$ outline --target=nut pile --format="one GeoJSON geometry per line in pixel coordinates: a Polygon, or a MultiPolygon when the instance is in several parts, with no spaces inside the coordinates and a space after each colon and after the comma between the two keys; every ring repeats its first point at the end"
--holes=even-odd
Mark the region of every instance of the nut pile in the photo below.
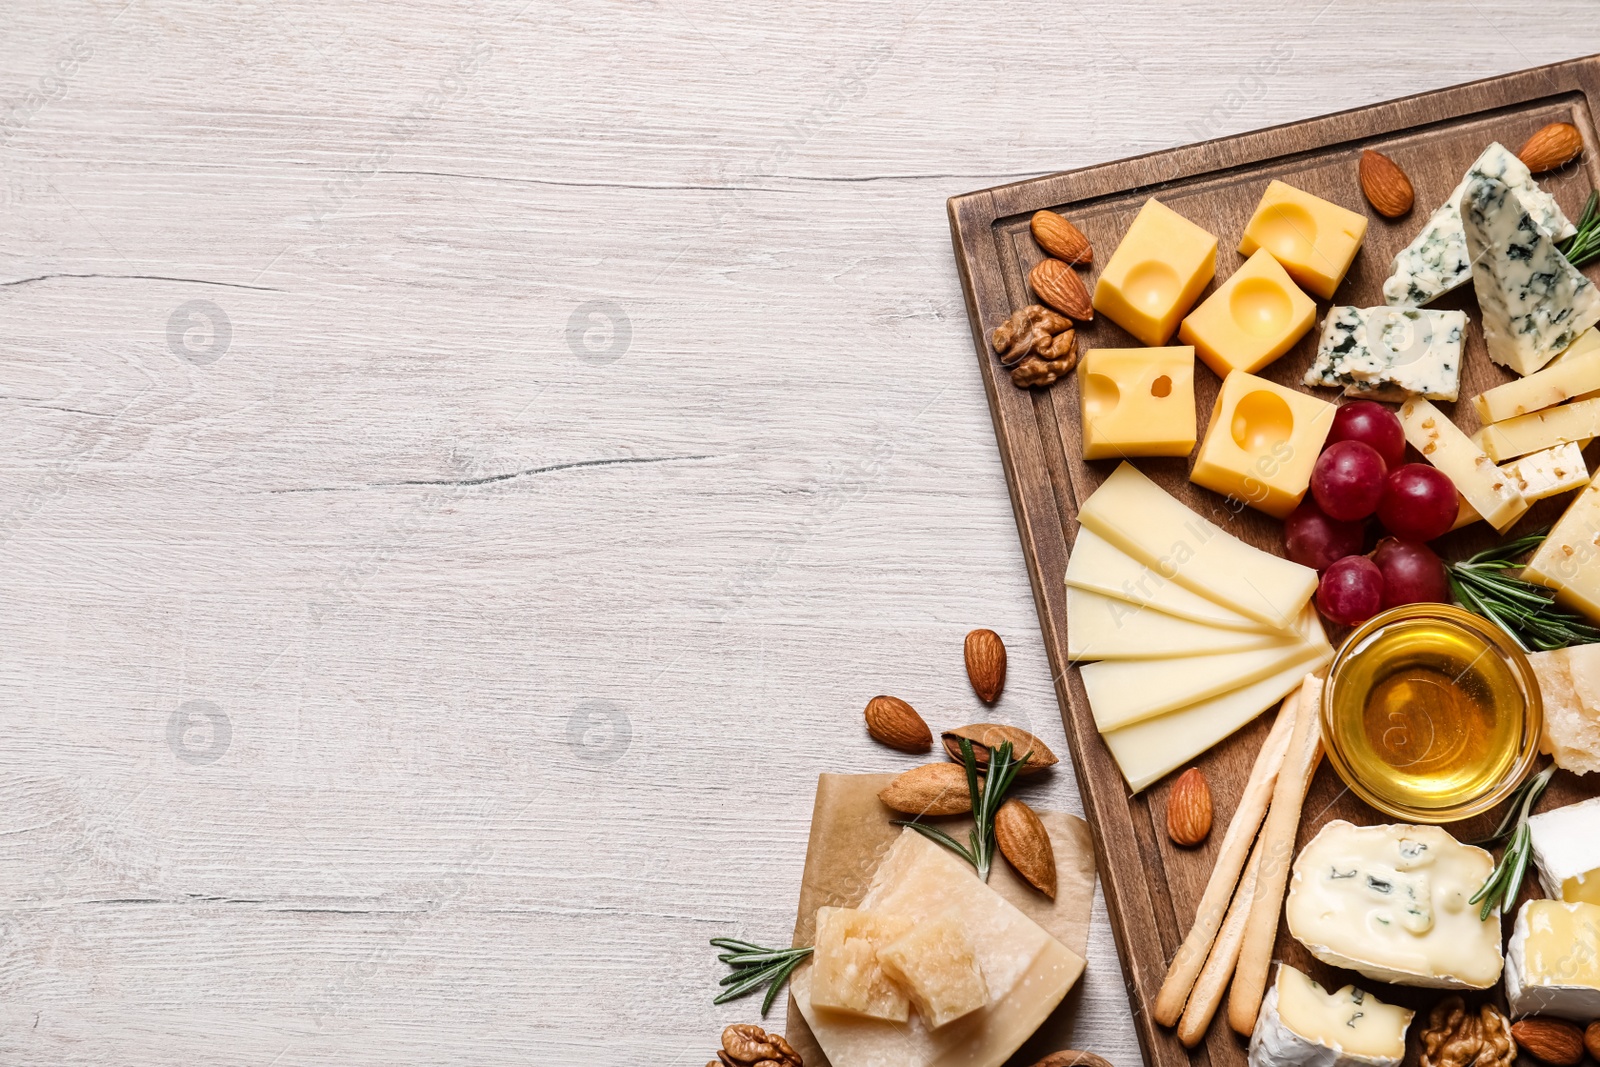
{"type": "Polygon", "coordinates": [[[992,335],[993,346],[1017,387],[1049,386],[1076,366],[1074,319],[1083,323],[1093,319],[1093,308],[1089,290],[1073,268],[1092,262],[1092,248],[1086,236],[1074,224],[1055,212],[1039,211],[1031,218],[1030,229],[1037,246],[1048,255],[1030,270],[1027,281],[1041,303],[1019,308],[992,335]]]}
{"type": "Polygon", "coordinates": [[[780,1034],[768,1032],[754,1024],[736,1024],[726,1027],[722,1034],[722,1049],[718,1050],[716,1059],[707,1063],[706,1067],[803,1067],[802,1059],[780,1034]]]}

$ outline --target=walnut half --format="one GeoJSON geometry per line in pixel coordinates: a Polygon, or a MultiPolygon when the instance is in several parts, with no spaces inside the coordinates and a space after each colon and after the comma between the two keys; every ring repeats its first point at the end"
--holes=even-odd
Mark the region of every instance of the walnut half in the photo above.
{"type": "Polygon", "coordinates": [[[1070,357],[1073,343],[1073,328],[1070,320],[1038,304],[1032,304],[1018,310],[992,333],[991,342],[1003,365],[1013,367],[1028,357],[1036,355],[1047,362],[1070,357]]]}
{"type": "MultiPolygon", "coordinates": [[[[749,1024],[736,1024],[726,1027],[722,1035],[723,1047],[717,1054],[721,1067],[803,1067],[802,1059],[780,1034],[765,1032],[760,1026],[749,1024]]],[[[706,1067],[718,1067],[718,1063],[708,1063],[706,1067]]]]}
{"type": "Polygon", "coordinates": [[[1421,1033],[1422,1046],[1421,1067],[1513,1067],[1517,1057],[1517,1048],[1507,1018],[1493,1006],[1486,1004],[1476,1011],[1468,1009],[1460,996],[1451,996],[1441,1000],[1431,1011],[1427,1026],[1421,1033]]]}

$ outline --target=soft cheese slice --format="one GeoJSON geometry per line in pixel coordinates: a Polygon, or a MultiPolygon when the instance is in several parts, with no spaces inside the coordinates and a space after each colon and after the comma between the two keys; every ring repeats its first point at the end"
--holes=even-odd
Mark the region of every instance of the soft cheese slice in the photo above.
{"type": "Polygon", "coordinates": [[[888,977],[878,959],[878,952],[910,930],[910,922],[901,917],[881,915],[850,908],[824,907],[817,910],[814,946],[812,999],[817,1006],[875,1018],[905,1022],[909,1016],[910,1004],[906,991],[888,977]]]}
{"type": "Polygon", "coordinates": [[[1600,796],[1534,816],[1527,821],[1533,856],[1545,893],[1554,899],[1569,902],[1582,902],[1600,906],[1600,796]]]}
{"type": "Polygon", "coordinates": [[[1600,474],[1572,502],[1522,571],[1522,578],[1555,589],[1558,601],[1600,622],[1600,474]]]}
{"type": "Polygon", "coordinates": [[[1110,731],[1215,697],[1313,659],[1320,649],[1309,642],[1297,640],[1287,644],[1242,652],[1149,661],[1109,661],[1086,664],[1079,672],[1099,731],[1110,731]]]}
{"type": "Polygon", "coordinates": [[[791,979],[791,994],[829,1060],[839,1067],[999,1067],[1043,1023],[1083,972],[1084,961],[978,879],[970,866],[914,831],[906,830],[885,855],[860,906],[864,910],[903,917],[914,924],[931,920],[953,910],[959,911],[989,998],[985,1006],[935,1031],[915,1012],[906,1023],[858,1017],[818,1008],[811,999],[814,966],[801,967],[791,979]]]}
{"type": "Polygon", "coordinates": [[[1325,320],[1316,358],[1302,380],[1308,386],[1342,387],[1347,395],[1398,401],[1413,395],[1452,401],[1458,397],[1463,338],[1466,325],[1466,313],[1409,308],[1336,306],[1331,308],[1325,320]]]}
{"type": "Polygon", "coordinates": [[[1600,435],[1600,397],[1546,409],[1484,426],[1478,433],[1484,450],[1496,463],[1566,443],[1583,442],[1600,435]]]}
{"type": "Polygon", "coordinates": [[[1600,388],[1600,348],[1594,348],[1576,357],[1564,358],[1529,376],[1497,386],[1474,398],[1473,404],[1481,420],[1486,423],[1497,422],[1545,409],[1600,388]]]}
{"type": "Polygon", "coordinates": [[[1507,951],[1506,988],[1509,1007],[1513,1015],[1540,1014],[1586,1023],[1600,1017],[1600,905],[1549,900],[1529,900],[1520,910],[1507,951]]]}
{"type": "Polygon", "coordinates": [[[1600,321],[1600,291],[1557,250],[1555,239],[1540,229],[1506,184],[1494,178],[1479,175],[1470,182],[1462,202],[1462,215],[1489,358],[1523,375],[1533,374],[1571,344],[1581,332],[1600,321]]]}
{"type": "Polygon", "coordinates": [[[1556,766],[1576,774],[1600,772],[1600,645],[1583,645],[1554,651],[1529,654],[1527,658],[1538,680],[1544,711],[1540,750],[1552,755],[1556,766]],[[1581,676],[1581,693],[1578,683],[1581,676]]]}
{"type": "Polygon", "coordinates": [[[1538,187],[1527,167],[1509,150],[1495,142],[1481,154],[1443,205],[1432,214],[1417,237],[1397,255],[1383,289],[1386,303],[1392,306],[1421,306],[1472,279],[1472,261],[1467,250],[1460,209],[1464,193],[1472,179],[1483,174],[1503,181],[1541,230],[1559,240],[1577,232],[1553,198],[1538,187]]]}
{"type": "Polygon", "coordinates": [[[1399,415],[1407,441],[1452,481],[1457,491],[1491,524],[1502,530],[1527,509],[1515,484],[1478,445],[1426,399],[1412,399],[1401,405],[1399,415]]]}
{"type": "Polygon", "coordinates": [[[1249,1046],[1249,1067],[1398,1067],[1405,1055],[1405,1034],[1415,1013],[1383,1002],[1350,984],[1330,994],[1297,968],[1279,962],[1276,982],[1264,999],[1249,1046]]]}
{"type": "Polygon", "coordinates": [[[1132,605],[1147,606],[1173,616],[1223,629],[1278,633],[1275,629],[1191,591],[1160,575],[1152,568],[1128,555],[1086,527],[1080,527],[1070,552],[1064,580],[1067,586],[1117,598],[1132,605]]]}
{"type": "Polygon", "coordinates": [[[1498,982],[1502,968],[1498,912],[1485,922],[1469,900],[1491,873],[1495,862],[1488,851],[1459,843],[1440,827],[1405,825],[1355,826],[1340,819],[1326,824],[1295,860],[1286,908],[1289,931],[1318,959],[1330,965],[1352,969],[1369,978],[1394,984],[1442,988],[1485,989],[1498,982]]]}
{"type": "Polygon", "coordinates": [[[1302,683],[1306,674],[1322,668],[1332,657],[1332,648],[1325,642],[1306,662],[1292,665],[1251,684],[1192,705],[1101,734],[1132,792],[1138,793],[1173,770],[1184,765],[1228,737],[1273,706],[1302,683]]]}
{"type": "Polygon", "coordinates": [[[1222,629],[1169,615],[1155,609],[1071,586],[1067,587],[1068,657],[1077,661],[1134,659],[1145,660],[1242,651],[1296,643],[1296,639],[1277,632],[1222,629]]]}
{"type": "Polygon", "coordinates": [[[1317,587],[1316,571],[1248,545],[1187,508],[1128,463],[1122,463],[1080,507],[1080,522],[1127,554],[1188,589],[1279,630],[1288,630],[1317,587]]]}

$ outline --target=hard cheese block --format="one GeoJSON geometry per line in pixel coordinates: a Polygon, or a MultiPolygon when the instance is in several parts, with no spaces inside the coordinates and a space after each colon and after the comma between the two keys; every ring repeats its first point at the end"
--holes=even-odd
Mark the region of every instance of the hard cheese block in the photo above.
{"type": "Polygon", "coordinates": [[[1179,322],[1214,275],[1217,238],[1153,198],[1146,201],[1100,274],[1093,296],[1093,307],[1145,345],[1162,346],[1170,339],[1179,322]]]}
{"type": "Polygon", "coordinates": [[[1404,825],[1358,827],[1338,819],[1325,825],[1295,860],[1286,907],[1289,930],[1316,958],[1330,965],[1352,969],[1373,980],[1436,988],[1486,989],[1498,982],[1502,968],[1498,911],[1481,922],[1478,908],[1467,903],[1494,868],[1493,856],[1482,849],[1461,844],[1440,827],[1404,825]]]}
{"type": "Polygon", "coordinates": [[[1600,398],[1579,401],[1485,425],[1479,432],[1483,450],[1495,461],[1499,462],[1564,443],[1586,441],[1600,435],[1600,398]]]}
{"type": "Polygon", "coordinates": [[[1555,590],[1558,601],[1595,619],[1600,621],[1600,476],[1596,476],[1576,497],[1522,571],[1522,578],[1555,590]]]}
{"type": "Polygon", "coordinates": [[[1080,527],[1071,549],[1065,575],[1067,587],[1096,592],[1136,605],[1148,606],[1170,615],[1224,629],[1279,633],[1275,629],[1189,590],[1162,576],[1151,567],[1128,555],[1086,527],[1080,527]]]}
{"type": "Polygon", "coordinates": [[[1346,395],[1397,401],[1411,395],[1451,401],[1457,400],[1466,313],[1408,308],[1337,306],[1330,309],[1324,323],[1316,358],[1302,380],[1307,386],[1342,387],[1346,395]]]}
{"type": "Polygon", "coordinates": [[[1160,348],[1124,349],[1095,349],[1085,352],[1078,366],[1082,420],[1082,451],[1085,459],[1121,458],[1129,456],[1187,456],[1197,442],[1194,391],[1194,350],[1187,346],[1160,348]]]}
{"type": "Polygon", "coordinates": [[[1426,399],[1412,399],[1401,405],[1399,415],[1407,441],[1452,481],[1457,491],[1491,524],[1502,530],[1526,510],[1521,494],[1514,483],[1483,450],[1426,399]]]}
{"type": "Polygon", "coordinates": [[[1538,370],[1569,346],[1582,331],[1600,321],[1600,291],[1559,253],[1554,238],[1542,231],[1504,182],[1481,175],[1470,182],[1462,201],[1462,217],[1489,358],[1525,376],[1538,370]]]}
{"type": "Polygon", "coordinates": [[[1131,465],[1123,462],[1080,507],[1079,522],[1147,566],[1192,591],[1275,628],[1288,630],[1317,587],[1317,572],[1244,543],[1187,508],[1131,465]]]}
{"type": "Polygon", "coordinates": [[[1203,701],[1313,659],[1319,650],[1315,644],[1300,639],[1250,651],[1148,661],[1110,661],[1091,663],[1080,668],[1080,675],[1098,729],[1105,732],[1203,701]]]}
{"type": "Polygon", "coordinates": [[[1306,494],[1314,465],[1332,425],[1334,406],[1316,398],[1240,370],[1226,376],[1214,406],[1208,428],[1189,477],[1193,482],[1280,519],[1291,513],[1306,494]]]}
{"type": "Polygon", "coordinates": [[[1471,181],[1483,174],[1503,181],[1542,232],[1561,240],[1576,231],[1553,198],[1538,187],[1527,167],[1505,146],[1493,142],[1477,159],[1443,205],[1436,209],[1416,238],[1397,255],[1383,288],[1385,300],[1391,306],[1421,306],[1472,279],[1472,261],[1468,254],[1460,210],[1462,198],[1471,181]]]}
{"type": "Polygon", "coordinates": [[[1237,251],[1247,257],[1264,248],[1279,261],[1291,277],[1310,293],[1329,299],[1348,270],[1362,242],[1367,228],[1367,217],[1274,179],[1269,184],[1245,230],[1237,251]]]}
{"type": "Polygon", "coordinates": [[[1218,628],[1091,591],[1067,587],[1068,652],[1071,659],[1081,661],[1123,659],[1145,660],[1243,651],[1292,643],[1295,639],[1263,629],[1252,631],[1218,628]]]}
{"type": "Polygon", "coordinates": [[[1253,254],[1248,261],[1181,323],[1179,339],[1194,348],[1211,369],[1223,377],[1233,370],[1255,372],[1284,354],[1315,324],[1315,302],[1305,295],[1275,258],[1264,249],[1253,254]]]}
{"type": "Polygon", "coordinates": [[[1552,755],[1557,766],[1576,774],[1600,772],[1600,645],[1589,644],[1546,652],[1531,653],[1527,658],[1538,679],[1544,712],[1544,724],[1540,750],[1552,755]]]}
{"type": "Polygon", "coordinates": [[[878,959],[879,951],[909,931],[910,925],[906,919],[847,908],[826,907],[818,909],[814,944],[812,999],[815,1006],[876,1018],[906,1022],[911,1007],[905,991],[886,975],[878,959]]]}
{"type": "Polygon", "coordinates": [[[1556,900],[1585,903],[1600,906],[1600,796],[1530,817],[1528,827],[1534,861],[1546,894],[1556,900]]]}
{"type": "Polygon", "coordinates": [[[1473,404],[1481,420],[1486,423],[1497,422],[1545,409],[1600,388],[1600,348],[1593,348],[1576,356],[1562,359],[1531,375],[1491,389],[1473,399],[1473,404]]]}
{"type": "Polygon", "coordinates": [[[1529,900],[1520,910],[1507,951],[1506,984],[1508,1004],[1513,1015],[1541,1014],[1586,1023],[1600,1017],[1600,905],[1549,900],[1529,900]]]}
{"type": "Polygon", "coordinates": [[[1276,982],[1264,999],[1249,1046],[1249,1067],[1398,1067],[1405,1055],[1405,1034],[1415,1013],[1383,1002],[1350,984],[1330,994],[1295,967],[1279,962],[1276,982]]]}

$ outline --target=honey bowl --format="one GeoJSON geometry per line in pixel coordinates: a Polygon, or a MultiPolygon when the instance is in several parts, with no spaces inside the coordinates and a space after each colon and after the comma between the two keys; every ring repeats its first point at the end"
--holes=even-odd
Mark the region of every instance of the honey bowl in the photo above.
{"type": "Polygon", "coordinates": [[[1421,602],[1391,609],[1369,619],[1346,638],[1332,663],[1320,710],[1324,744],[1329,761],[1349,788],[1366,803],[1390,816],[1416,823],[1450,823],[1480,814],[1504,800],[1535,766],[1544,715],[1536,678],[1521,648],[1499,626],[1457,607],[1421,602]]]}

